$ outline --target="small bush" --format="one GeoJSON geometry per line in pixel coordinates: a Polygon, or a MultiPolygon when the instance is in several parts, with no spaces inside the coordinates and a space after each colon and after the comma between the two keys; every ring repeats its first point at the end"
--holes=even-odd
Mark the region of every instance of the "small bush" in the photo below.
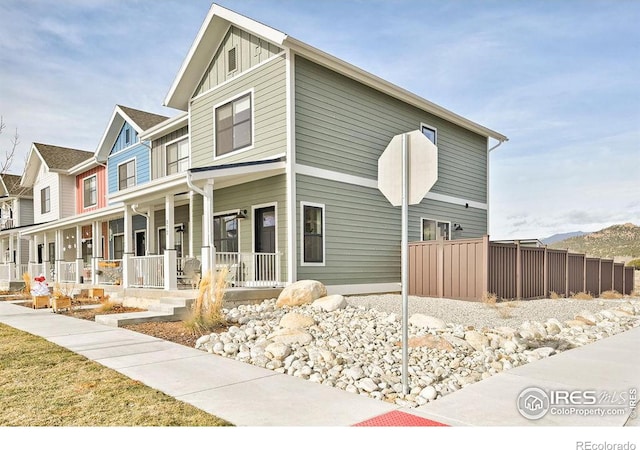
{"type": "Polygon", "coordinates": [[[23,280],[25,284],[23,291],[25,294],[30,295],[31,293],[31,276],[30,274],[25,272],[22,276],[23,280]]]}
{"type": "Polygon", "coordinates": [[[579,292],[577,293],[571,293],[571,297],[572,299],[583,300],[590,300],[594,298],[588,293],[584,292],[579,292]]]}
{"type": "Polygon", "coordinates": [[[117,305],[114,301],[108,300],[104,300],[106,301],[102,301],[100,306],[98,309],[99,312],[108,312],[114,310],[117,305]]]}
{"type": "Polygon", "coordinates": [[[217,275],[213,283],[213,277],[210,271],[205,274],[200,280],[198,290],[198,295],[192,308],[191,315],[184,322],[185,327],[196,333],[202,334],[209,333],[226,324],[226,320],[222,311],[225,293],[228,286],[228,268],[224,267],[217,275]]]}
{"type": "Polygon", "coordinates": [[[640,258],[632,260],[628,262],[627,262],[626,266],[629,267],[633,267],[635,271],[636,270],[640,270],[640,258]]]}
{"type": "Polygon", "coordinates": [[[549,297],[550,299],[554,299],[555,300],[563,298],[564,296],[559,294],[554,291],[551,291],[549,297]]]}
{"type": "Polygon", "coordinates": [[[485,292],[483,295],[482,300],[481,298],[482,303],[488,306],[495,306],[497,302],[497,297],[496,295],[491,293],[485,292]]]}
{"type": "Polygon", "coordinates": [[[600,294],[600,298],[605,299],[619,299],[623,297],[621,294],[614,290],[608,290],[610,291],[605,291],[600,294]]]}

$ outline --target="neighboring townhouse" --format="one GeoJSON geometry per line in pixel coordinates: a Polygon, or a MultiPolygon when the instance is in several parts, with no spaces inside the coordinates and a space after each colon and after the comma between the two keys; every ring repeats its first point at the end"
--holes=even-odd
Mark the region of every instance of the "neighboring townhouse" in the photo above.
{"type": "Polygon", "coordinates": [[[31,188],[24,188],[20,186],[20,175],[2,174],[0,178],[0,247],[1,251],[0,256],[0,281],[22,280],[22,274],[28,270],[29,254],[29,245],[28,240],[20,238],[20,231],[29,226],[33,225],[33,192],[31,188]]]}
{"type": "MultiPolygon", "coordinates": [[[[163,104],[182,111],[188,115],[190,158],[186,181],[191,191],[191,223],[194,255],[201,236],[201,257],[204,268],[225,262],[232,252],[247,256],[239,266],[243,280],[293,282],[299,279],[318,279],[341,293],[397,290],[400,277],[400,214],[377,189],[377,159],[395,135],[418,129],[438,146],[438,182],[420,204],[410,208],[410,240],[478,237],[487,233],[489,151],[508,139],[501,134],[469,120],[274,29],[214,4],[209,12],[163,104]]],[[[164,183],[167,212],[185,183],[180,174],[171,188],[164,183]]],[[[136,197],[121,197],[125,203],[135,204],[136,197]]]]}

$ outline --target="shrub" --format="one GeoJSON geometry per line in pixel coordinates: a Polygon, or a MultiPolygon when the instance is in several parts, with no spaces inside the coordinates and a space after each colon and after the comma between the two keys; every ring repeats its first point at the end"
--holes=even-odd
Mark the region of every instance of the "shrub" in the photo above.
{"type": "Polygon", "coordinates": [[[600,298],[605,299],[619,299],[623,297],[621,294],[614,290],[608,290],[610,291],[605,291],[600,294],[600,298]]]}
{"type": "Polygon", "coordinates": [[[222,310],[225,292],[228,286],[228,268],[225,267],[216,274],[215,282],[211,282],[213,277],[210,271],[206,272],[200,280],[198,288],[198,295],[193,305],[190,316],[184,322],[185,327],[196,333],[205,334],[213,331],[221,326],[226,325],[226,321],[222,310]]]}
{"type": "Polygon", "coordinates": [[[551,291],[549,297],[550,299],[554,299],[555,300],[563,298],[564,296],[559,294],[554,291],[551,291]]]}
{"type": "Polygon", "coordinates": [[[594,298],[588,293],[584,292],[579,292],[577,293],[571,293],[571,297],[572,299],[583,300],[590,300],[594,298]]]}
{"type": "Polygon", "coordinates": [[[635,268],[633,269],[636,270],[640,270],[640,258],[632,260],[628,262],[627,262],[626,266],[635,268]]]}

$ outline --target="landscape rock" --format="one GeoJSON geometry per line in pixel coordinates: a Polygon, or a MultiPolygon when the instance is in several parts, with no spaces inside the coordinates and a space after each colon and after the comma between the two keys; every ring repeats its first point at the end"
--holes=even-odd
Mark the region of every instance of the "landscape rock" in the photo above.
{"type": "Polygon", "coordinates": [[[346,301],[342,295],[330,295],[318,299],[313,302],[312,306],[316,308],[320,309],[326,312],[330,312],[335,311],[339,309],[344,309],[347,305],[346,301]]]}
{"type": "Polygon", "coordinates": [[[308,304],[318,299],[327,295],[326,287],[321,282],[313,280],[302,280],[285,287],[281,292],[276,302],[276,307],[280,308],[286,306],[298,306],[308,304]]]}
{"type": "Polygon", "coordinates": [[[307,328],[316,323],[312,317],[301,314],[294,312],[290,312],[292,313],[288,313],[281,318],[279,325],[284,328],[291,329],[302,329],[307,328]]]}
{"type": "Polygon", "coordinates": [[[267,337],[275,343],[281,343],[290,345],[295,344],[306,345],[313,341],[313,337],[308,333],[303,330],[298,329],[294,329],[282,328],[284,329],[276,330],[267,337]]]}
{"type": "Polygon", "coordinates": [[[482,350],[489,345],[489,341],[487,337],[479,332],[474,330],[470,330],[465,333],[465,341],[470,345],[476,350],[482,350]]]}
{"type": "Polygon", "coordinates": [[[419,328],[434,329],[438,330],[446,328],[446,323],[442,320],[438,318],[431,316],[417,313],[411,316],[408,321],[409,325],[412,325],[419,328]]]}
{"type": "Polygon", "coordinates": [[[454,348],[452,344],[444,338],[442,337],[431,335],[426,335],[422,336],[418,336],[410,337],[408,341],[408,348],[425,347],[440,350],[448,351],[452,351],[454,348]]]}

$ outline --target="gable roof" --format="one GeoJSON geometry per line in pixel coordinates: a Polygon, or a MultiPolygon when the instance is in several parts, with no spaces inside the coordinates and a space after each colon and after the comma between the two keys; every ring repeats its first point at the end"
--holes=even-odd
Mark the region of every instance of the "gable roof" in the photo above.
{"type": "Polygon", "coordinates": [[[503,142],[508,140],[506,136],[476,123],[355,66],[268,26],[213,3],[164,101],[164,105],[170,107],[186,111],[190,100],[228,28],[231,24],[276,45],[285,48],[314,62],[361,83],[479,134],[503,142]]]}
{"type": "Polygon", "coordinates": [[[9,174],[1,174],[0,179],[1,187],[3,192],[0,196],[19,197],[32,197],[33,193],[32,188],[29,188],[20,186],[21,178],[23,178],[19,175],[9,174]]]}
{"type": "Polygon", "coordinates": [[[31,147],[20,183],[20,187],[32,187],[37,176],[41,164],[45,165],[49,171],[61,173],[67,173],[70,169],[79,164],[88,160],[93,159],[93,153],[87,151],[41,143],[33,143],[31,147]]]}
{"type": "Polygon", "coordinates": [[[116,104],[110,120],[96,151],[95,156],[98,161],[104,162],[108,157],[112,147],[117,138],[120,131],[125,122],[129,123],[136,131],[139,134],[167,120],[168,117],[136,109],[116,104]]]}

